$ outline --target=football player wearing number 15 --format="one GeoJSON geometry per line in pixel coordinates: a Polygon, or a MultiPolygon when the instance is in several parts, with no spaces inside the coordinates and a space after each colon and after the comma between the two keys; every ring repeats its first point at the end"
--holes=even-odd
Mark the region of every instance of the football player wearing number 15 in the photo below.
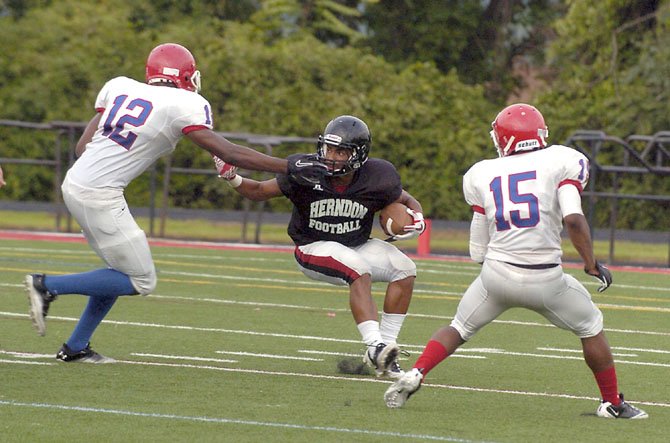
{"type": "Polygon", "coordinates": [[[547,145],[548,130],[543,117],[537,109],[527,104],[515,104],[502,109],[492,124],[491,134],[500,158],[481,161],[472,166],[462,179],[465,199],[473,211],[470,233],[470,255],[473,260],[483,264],[480,274],[464,293],[453,321],[435,332],[411,370],[386,390],[384,397],[387,407],[400,408],[420,387],[424,378],[432,369],[480,330],[509,308],[522,307],[538,312],[557,327],[571,331],[580,338],[585,361],[593,373],[602,399],[595,415],[606,418],[643,419],[649,415],[625,401],[619,392],[613,357],[603,330],[603,317],[583,285],[573,277],[564,273],[561,266],[561,229],[564,224],[575,248],[583,260],[585,273],[600,281],[599,293],[606,290],[612,282],[611,272],[595,259],[588,225],[582,211],[580,194],[588,182],[588,159],[578,151],[562,145],[547,145]]]}
{"type": "Polygon", "coordinates": [[[249,148],[232,143],[213,131],[213,118],[209,102],[198,94],[200,87],[200,74],[190,51],[179,44],[167,43],[154,47],[146,60],[146,84],[126,77],[117,77],[107,82],[98,94],[95,104],[96,115],[89,122],[76,146],[78,159],[67,173],[61,188],[64,202],[81,227],[90,246],[104,262],[107,267],[89,272],[65,275],[28,274],[25,279],[32,322],[40,336],[45,334],[45,319],[50,305],[59,295],[78,294],[89,296],[88,304],[70,337],[55,356],[59,361],[105,363],[114,361],[93,351],[90,346],[90,338],[119,296],[151,293],[156,287],[157,277],[147,238],[130,213],[124,197],[125,187],[159,158],[172,152],[183,135],[200,147],[234,165],[255,170],[290,174],[299,179],[317,179],[327,172],[327,167],[317,161],[298,158],[291,162],[263,154],[249,148]],[[302,160],[297,170],[296,160],[302,160]]]}

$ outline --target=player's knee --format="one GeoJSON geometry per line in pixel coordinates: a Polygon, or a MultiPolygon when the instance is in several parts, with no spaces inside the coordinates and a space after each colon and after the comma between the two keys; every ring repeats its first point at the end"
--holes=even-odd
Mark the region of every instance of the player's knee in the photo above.
{"type": "Polygon", "coordinates": [[[478,331],[471,328],[466,327],[465,325],[456,318],[454,318],[449,326],[455,330],[458,334],[463,342],[466,342],[478,331]]]}
{"type": "Polygon", "coordinates": [[[396,257],[392,260],[392,264],[393,268],[391,281],[397,281],[409,278],[410,277],[416,277],[417,271],[416,264],[408,257],[403,254],[401,257],[396,257]]]}
{"type": "Polygon", "coordinates": [[[140,295],[147,295],[151,293],[155,290],[157,283],[157,277],[155,272],[151,272],[151,273],[139,276],[131,277],[132,284],[140,295]]]}

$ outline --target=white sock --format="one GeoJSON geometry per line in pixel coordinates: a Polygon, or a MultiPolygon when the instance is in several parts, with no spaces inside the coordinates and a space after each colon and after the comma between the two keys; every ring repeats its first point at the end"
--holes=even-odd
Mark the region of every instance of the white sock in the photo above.
{"type": "Polygon", "coordinates": [[[381,337],[379,322],[373,320],[369,320],[356,324],[362,337],[363,342],[368,346],[376,346],[378,343],[383,342],[382,335],[381,337]]]}
{"type": "Polygon", "coordinates": [[[382,315],[382,319],[380,327],[380,333],[384,343],[397,343],[397,339],[404,321],[406,317],[406,314],[389,313],[383,312],[382,315]]]}

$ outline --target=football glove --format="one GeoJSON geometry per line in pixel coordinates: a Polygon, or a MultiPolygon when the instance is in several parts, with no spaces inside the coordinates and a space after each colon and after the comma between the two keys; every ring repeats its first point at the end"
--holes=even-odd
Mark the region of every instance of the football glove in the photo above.
{"type": "Polygon", "coordinates": [[[413,220],[412,224],[407,225],[403,227],[404,233],[393,236],[393,240],[402,240],[411,239],[417,237],[422,234],[426,230],[426,226],[423,214],[420,212],[415,211],[407,207],[407,213],[412,216],[413,220]]]}
{"type": "Polygon", "coordinates": [[[328,167],[323,163],[318,160],[316,155],[312,154],[304,154],[292,158],[288,163],[288,175],[301,185],[310,186],[320,183],[322,178],[328,174],[328,167]]]}
{"type": "Polygon", "coordinates": [[[218,173],[218,177],[227,180],[231,180],[235,178],[237,174],[237,167],[227,163],[218,157],[213,155],[213,159],[215,164],[216,169],[218,173]]]}
{"type": "Polygon", "coordinates": [[[612,283],[613,279],[612,280],[612,275],[608,268],[602,265],[596,261],[595,265],[597,270],[598,274],[593,274],[588,272],[586,268],[584,270],[586,274],[596,278],[601,284],[599,288],[598,287],[598,292],[602,292],[606,290],[612,283]]]}

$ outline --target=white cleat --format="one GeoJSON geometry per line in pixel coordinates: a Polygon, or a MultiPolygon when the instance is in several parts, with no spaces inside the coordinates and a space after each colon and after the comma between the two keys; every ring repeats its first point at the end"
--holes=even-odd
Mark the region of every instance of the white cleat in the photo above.
{"type": "Polygon", "coordinates": [[[418,369],[415,368],[410,371],[406,372],[387,389],[384,395],[384,400],[388,408],[400,408],[405,404],[409,397],[419,390],[423,376],[418,369]]]}
{"type": "Polygon", "coordinates": [[[45,319],[47,315],[50,303],[56,299],[55,295],[50,294],[44,285],[44,274],[27,274],[24,281],[26,291],[30,306],[29,314],[34,327],[40,336],[44,336],[46,331],[46,324],[45,319]]]}
{"type": "Polygon", "coordinates": [[[383,375],[389,371],[396,362],[399,351],[399,346],[395,343],[386,344],[384,343],[380,343],[375,346],[371,346],[366,352],[364,356],[364,362],[368,365],[375,369],[377,376],[383,375]]]}

